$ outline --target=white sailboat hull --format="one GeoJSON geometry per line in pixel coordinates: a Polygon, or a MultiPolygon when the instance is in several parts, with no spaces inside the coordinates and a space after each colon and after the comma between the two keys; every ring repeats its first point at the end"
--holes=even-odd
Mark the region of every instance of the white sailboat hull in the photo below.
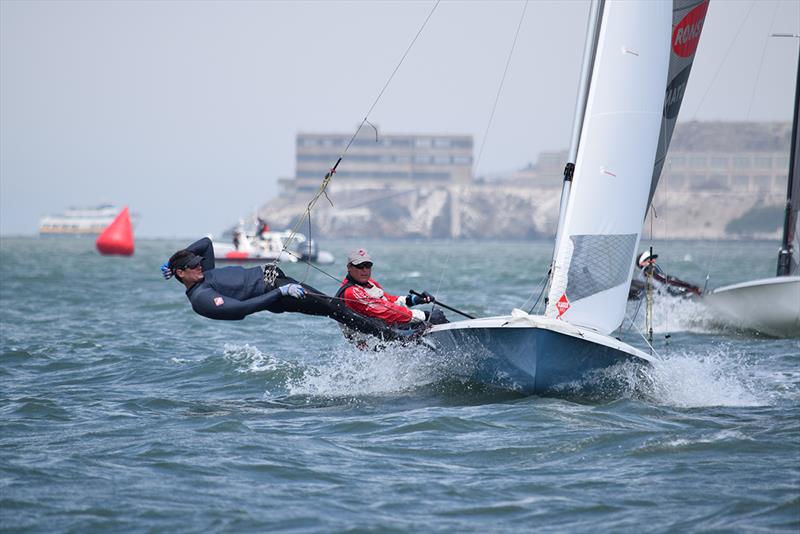
{"type": "Polygon", "coordinates": [[[716,319],[736,328],[751,330],[778,337],[800,337],[800,276],[782,276],[756,280],[718,288],[705,295],[701,301],[713,311],[716,319]]]}
{"type": "Polygon", "coordinates": [[[609,376],[598,377],[597,373],[615,366],[627,364],[646,366],[653,361],[649,355],[616,339],[557,320],[527,314],[515,309],[513,315],[470,320],[434,326],[424,337],[435,350],[462,363],[461,367],[469,372],[469,379],[491,388],[508,390],[526,394],[604,395],[609,393],[609,376]]]}

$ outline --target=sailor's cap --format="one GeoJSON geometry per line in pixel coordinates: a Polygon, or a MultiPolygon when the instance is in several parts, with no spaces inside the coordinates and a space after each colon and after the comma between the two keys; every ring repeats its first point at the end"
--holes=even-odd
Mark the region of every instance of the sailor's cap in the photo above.
{"type": "Polygon", "coordinates": [[[359,265],[366,262],[373,263],[372,259],[368,252],[364,248],[360,248],[354,250],[349,253],[347,259],[349,264],[355,265],[359,265]]]}

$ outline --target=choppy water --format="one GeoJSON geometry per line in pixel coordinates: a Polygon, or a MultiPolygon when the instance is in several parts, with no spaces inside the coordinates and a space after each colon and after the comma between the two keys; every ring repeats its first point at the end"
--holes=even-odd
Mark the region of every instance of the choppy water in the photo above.
{"type": "MultiPolygon", "coordinates": [[[[263,313],[240,322],[214,322],[193,314],[177,282],[161,280],[158,267],[182,241],[141,241],[134,258],[101,258],[86,239],[2,238],[0,248],[0,530],[16,531],[487,532],[554,531],[799,531],[800,520],[800,342],[741,335],[715,327],[701,309],[685,301],[660,300],[655,307],[656,348],[663,358],[652,371],[652,382],[634,385],[616,399],[593,402],[519,396],[487,390],[464,380],[455,364],[412,349],[392,349],[382,353],[359,352],[344,342],[335,323],[327,319],[263,313]]],[[[366,242],[377,262],[375,273],[387,288],[402,294],[411,288],[432,290],[447,304],[482,315],[506,313],[535,294],[550,254],[550,244],[366,242]]],[[[665,243],[657,246],[667,272],[701,283],[711,265],[711,286],[773,274],[776,244],[665,243]]],[[[340,277],[343,254],[353,243],[325,243],[341,261],[327,270],[340,277]]],[[[307,281],[332,293],[337,283],[313,270],[307,281]]],[[[306,275],[303,267],[287,268],[297,279],[306,275]]],[[[636,342],[635,327],[625,335],[636,342]]],[[[634,321],[642,328],[642,310],[634,321]]]]}

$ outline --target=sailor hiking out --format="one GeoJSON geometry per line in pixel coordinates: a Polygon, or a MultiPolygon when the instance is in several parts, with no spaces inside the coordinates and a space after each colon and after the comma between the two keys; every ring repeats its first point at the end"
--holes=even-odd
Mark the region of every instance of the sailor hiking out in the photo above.
{"type": "Polygon", "coordinates": [[[269,266],[246,268],[235,266],[216,268],[212,241],[208,238],[202,238],[174,254],[161,268],[163,276],[167,279],[174,277],[186,287],[186,294],[194,311],[207,318],[218,320],[240,320],[251,314],[265,310],[273,313],[296,312],[310,315],[330,317],[343,325],[360,332],[389,339],[396,338],[394,332],[378,321],[370,320],[349,309],[339,300],[326,295],[314,288],[286,276],[281,270],[276,268],[277,276],[273,282],[269,284],[267,274],[269,266]]]}
{"type": "Polygon", "coordinates": [[[702,290],[697,286],[673,276],[667,275],[656,262],[657,254],[652,254],[649,249],[639,254],[631,283],[628,300],[639,300],[644,296],[647,284],[647,278],[652,277],[654,287],[659,293],[664,292],[670,295],[688,298],[700,295],[702,290]]]}

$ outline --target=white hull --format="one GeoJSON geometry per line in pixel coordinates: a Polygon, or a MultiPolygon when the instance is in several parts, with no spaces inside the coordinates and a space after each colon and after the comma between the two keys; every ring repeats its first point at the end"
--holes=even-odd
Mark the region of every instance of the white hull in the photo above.
{"type": "Polygon", "coordinates": [[[296,257],[284,251],[278,250],[270,250],[262,248],[251,248],[243,250],[238,250],[232,245],[214,242],[214,250],[215,262],[223,264],[231,263],[240,264],[262,264],[271,262],[276,260],[287,263],[294,263],[298,261],[296,257]]]}
{"type": "Polygon", "coordinates": [[[618,340],[562,321],[527,314],[520,310],[514,310],[510,316],[493,317],[463,321],[434,326],[423,337],[436,350],[461,361],[469,371],[470,379],[489,387],[514,391],[526,394],[604,395],[608,393],[608,379],[598,381],[592,380],[597,372],[619,365],[630,364],[646,366],[653,361],[649,355],[618,340]]]}
{"type": "Polygon", "coordinates": [[[800,337],[800,276],[784,276],[751,281],[718,288],[705,295],[701,300],[714,314],[714,318],[727,325],[742,329],[751,330],[778,337],[800,337]]]}

